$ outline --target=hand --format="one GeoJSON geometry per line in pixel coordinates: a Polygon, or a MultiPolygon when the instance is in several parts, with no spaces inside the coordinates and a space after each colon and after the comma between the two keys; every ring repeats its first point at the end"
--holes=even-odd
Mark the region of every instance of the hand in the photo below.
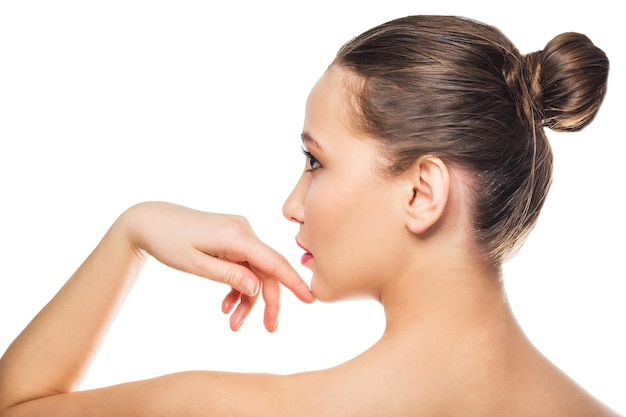
{"type": "Polygon", "coordinates": [[[139,204],[126,211],[119,219],[128,227],[130,244],[139,256],[148,253],[162,263],[176,269],[230,285],[232,289],[222,302],[222,311],[227,314],[239,303],[230,319],[231,329],[238,330],[261,294],[265,302],[264,325],[269,332],[276,331],[280,300],[280,283],[286,286],[301,300],[309,303],[314,301],[314,297],[306,284],[289,264],[284,257],[258,239],[246,219],[241,216],[203,212],[167,203],[149,202],[139,204]]]}

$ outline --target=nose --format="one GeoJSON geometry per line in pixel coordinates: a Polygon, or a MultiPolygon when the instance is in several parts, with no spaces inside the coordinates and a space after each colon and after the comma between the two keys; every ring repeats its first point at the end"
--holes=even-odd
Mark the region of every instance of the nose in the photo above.
{"type": "Polygon", "coordinates": [[[306,184],[307,180],[304,176],[307,174],[303,174],[298,181],[291,193],[286,200],[283,206],[283,215],[287,220],[299,223],[304,223],[304,203],[307,186],[306,184]]]}

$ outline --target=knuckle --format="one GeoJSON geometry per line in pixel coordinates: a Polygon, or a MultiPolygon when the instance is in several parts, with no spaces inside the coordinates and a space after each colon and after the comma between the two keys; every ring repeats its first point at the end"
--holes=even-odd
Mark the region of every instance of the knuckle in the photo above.
{"type": "Polygon", "coordinates": [[[233,288],[238,289],[241,279],[242,274],[238,267],[232,265],[225,271],[224,276],[224,282],[233,288]]]}
{"type": "Polygon", "coordinates": [[[234,215],[236,222],[241,225],[247,227],[249,227],[249,224],[248,219],[241,215],[234,215]]]}
{"type": "Polygon", "coordinates": [[[251,230],[251,227],[248,221],[245,217],[238,215],[233,215],[231,218],[232,221],[229,224],[229,234],[234,237],[239,237],[249,235],[251,230]]]}
{"type": "Polygon", "coordinates": [[[274,263],[271,270],[269,271],[271,275],[276,276],[281,270],[285,269],[285,267],[289,265],[288,261],[287,260],[284,256],[278,253],[277,253],[274,258],[274,263]]]}
{"type": "Polygon", "coordinates": [[[233,222],[238,228],[243,229],[249,229],[250,225],[248,221],[244,216],[240,215],[233,215],[233,222]]]}

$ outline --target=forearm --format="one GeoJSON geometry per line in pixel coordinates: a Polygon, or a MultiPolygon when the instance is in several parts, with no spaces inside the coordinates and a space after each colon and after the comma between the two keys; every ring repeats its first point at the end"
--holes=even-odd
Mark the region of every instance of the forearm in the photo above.
{"type": "MultiPolygon", "coordinates": [[[[147,402],[137,396],[152,393],[150,404],[159,404],[164,399],[162,392],[188,392],[183,387],[197,387],[216,382],[213,374],[204,375],[199,382],[196,374],[189,374],[88,392],[73,392],[82,378],[123,299],[132,285],[148,254],[164,264],[182,271],[227,284],[232,288],[225,300],[224,312],[228,312],[238,303],[231,317],[231,327],[237,329],[250,311],[261,292],[266,305],[264,324],[269,331],[274,331],[280,303],[280,282],[290,289],[303,301],[312,302],[314,298],[307,285],[283,257],[258,239],[246,220],[238,216],[204,212],[162,202],[147,202],[132,207],[117,220],[96,248],[52,300],[33,320],[9,348],[0,362],[0,415],[52,415],[85,415],[81,406],[89,408],[104,398],[103,415],[125,415],[109,407],[111,397],[115,398],[114,405],[124,407],[128,415],[154,415],[154,412],[132,413],[135,405],[145,406],[147,402]],[[53,403],[58,413],[49,413],[53,403]],[[76,412],[68,412],[71,406],[76,412]]],[[[220,392],[215,401],[223,401],[226,397],[220,392]]],[[[239,385],[235,377],[232,384],[239,385]]],[[[176,403],[170,395],[171,404],[176,403]]]]}
{"type": "Polygon", "coordinates": [[[100,344],[116,312],[144,263],[144,256],[133,248],[128,238],[128,231],[123,221],[118,220],[107,233],[96,248],[55,296],[30,323],[12,344],[0,360],[0,408],[33,399],[73,390],[81,380],[100,344]]]}

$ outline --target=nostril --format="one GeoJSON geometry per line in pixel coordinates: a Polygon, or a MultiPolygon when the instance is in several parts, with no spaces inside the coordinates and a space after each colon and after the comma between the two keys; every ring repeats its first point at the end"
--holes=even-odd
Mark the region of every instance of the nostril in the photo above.
{"type": "Polygon", "coordinates": [[[294,194],[292,194],[283,205],[283,216],[289,221],[300,223],[302,223],[302,218],[301,214],[302,210],[302,206],[294,196],[294,194]]]}

